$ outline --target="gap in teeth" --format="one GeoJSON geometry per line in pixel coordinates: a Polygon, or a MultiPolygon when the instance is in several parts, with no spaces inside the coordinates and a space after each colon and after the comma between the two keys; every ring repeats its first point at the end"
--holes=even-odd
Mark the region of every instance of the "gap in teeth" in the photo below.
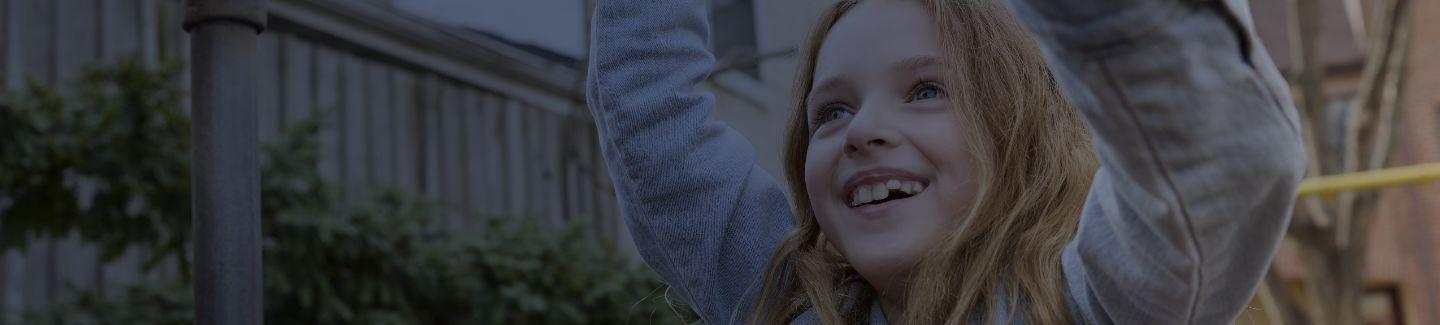
{"type": "Polygon", "coordinates": [[[889,198],[891,191],[899,191],[911,196],[917,194],[925,189],[925,185],[917,181],[904,181],[896,179],[892,179],[884,182],[858,186],[851,195],[851,206],[857,206],[889,198]]]}

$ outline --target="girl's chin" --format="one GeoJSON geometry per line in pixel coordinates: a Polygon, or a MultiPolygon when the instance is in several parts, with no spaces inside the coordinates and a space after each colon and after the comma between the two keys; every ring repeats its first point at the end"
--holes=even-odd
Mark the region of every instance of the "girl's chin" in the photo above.
{"type": "Polygon", "coordinates": [[[857,263],[852,262],[852,265],[856,270],[866,281],[877,289],[883,291],[891,291],[892,288],[902,288],[901,284],[905,282],[902,276],[910,270],[911,263],[900,259],[883,259],[880,260],[857,263]]]}
{"type": "Polygon", "coordinates": [[[852,244],[849,251],[853,253],[847,256],[847,261],[858,271],[868,279],[874,277],[884,278],[894,274],[900,274],[907,270],[913,265],[921,251],[912,247],[919,243],[904,243],[905,240],[914,238],[892,238],[889,245],[880,245],[865,247],[856,247],[852,244]]]}
{"type": "Polygon", "coordinates": [[[847,261],[863,276],[874,283],[883,283],[897,275],[903,274],[913,268],[938,241],[943,234],[942,227],[925,223],[923,218],[906,218],[906,220],[891,219],[864,226],[885,227],[881,229],[873,228],[868,231],[855,231],[860,224],[852,224],[849,233],[842,240],[848,241],[844,246],[847,261]]]}

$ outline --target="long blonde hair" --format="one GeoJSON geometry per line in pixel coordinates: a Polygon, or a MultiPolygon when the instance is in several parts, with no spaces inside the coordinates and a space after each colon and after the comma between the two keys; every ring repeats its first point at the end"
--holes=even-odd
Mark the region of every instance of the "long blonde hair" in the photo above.
{"type": "MultiPolygon", "coordinates": [[[[1022,314],[1028,323],[1049,324],[1070,323],[1060,263],[1061,250],[1075,235],[1081,206],[1097,165],[1086,129],[1073,108],[1063,99],[1035,41],[998,0],[920,0],[932,14],[938,31],[937,43],[944,56],[950,105],[969,134],[962,141],[976,158],[977,193],[970,211],[956,211],[955,231],[949,233],[911,269],[902,315],[889,315],[891,320],[911,324],[967,323],[980,316],[988,323],[1022,314]],[[999,311],[1003,298],[1011,309],[999,311]]],[[[805,104],[813,77],[817,52],[833,24],[860,0],[841,0],[824,12],[813,29],[804,48],[794,86],[793,108],[785,154],[786,172],[796,211],[795,229],[785,237],[771,257],[750,323],[771,324],[788,322],[808,309],[813,309],[823,324],[866,322],[870,317],[870,305],[877,301],[877,294],[827,241],[811,207],[804,180],[804,168],[809,140],[805,104]]]]}

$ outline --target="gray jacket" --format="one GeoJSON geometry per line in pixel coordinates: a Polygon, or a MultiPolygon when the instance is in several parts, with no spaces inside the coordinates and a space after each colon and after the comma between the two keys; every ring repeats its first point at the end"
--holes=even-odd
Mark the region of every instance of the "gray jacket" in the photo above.
{"type": "MultiPolygon", "coordinates": [[[[1232,322],[1247,304],[1271,262],[1288,223],[1296,187],[1306,167],[1300,125],[1284,83],[1253,32],[1243,3],[1175,0],[1013,0],[1010,7],[1039,38],[1064,93],[1081,112],[1092,133],[1101,163],[1080,218],[1080,232],[1063,252],[1063,270],[1074,320],[1091,324],[1222,324],[1232,322]]],[[[708,323],[742,323],[751,311],[768,257],[792,224],[790,205],[774,178],[755,164],[754,149],[739,133],[710,118],[713,96],[696,88],[711,73],[715,60],[707,50],[709,30],[704,0],[600,0],[594,14],[587,95],[624,217],[643,259],[708,323]]],[[[806,313],[796,323],[814,323],[813,315],[806,313]]],[[[876,312],[874,323],[884,323],[883,314],[876,312]]]]}

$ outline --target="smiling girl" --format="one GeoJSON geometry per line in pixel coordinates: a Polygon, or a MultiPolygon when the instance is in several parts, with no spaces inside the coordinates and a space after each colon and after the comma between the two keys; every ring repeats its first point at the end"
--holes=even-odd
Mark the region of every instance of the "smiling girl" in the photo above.
{"type": "Polygon", "coordinates": [[[844,0],[823,13],[802,51],[785,159],[791,199],[756,165],[752,148],[741,135],[708,117],[713,97],[695,88],[713,69],[703,0],[600,0],[595,11],[588,96],[623,213],[643,259],[709,323],[978,323],[1211,324],[1232,322],[1248,301],[1269,264],[1286,225],[1305,160],[1294,110],[1273,66],[1234,3],[1193,0],[844,0]]]}

